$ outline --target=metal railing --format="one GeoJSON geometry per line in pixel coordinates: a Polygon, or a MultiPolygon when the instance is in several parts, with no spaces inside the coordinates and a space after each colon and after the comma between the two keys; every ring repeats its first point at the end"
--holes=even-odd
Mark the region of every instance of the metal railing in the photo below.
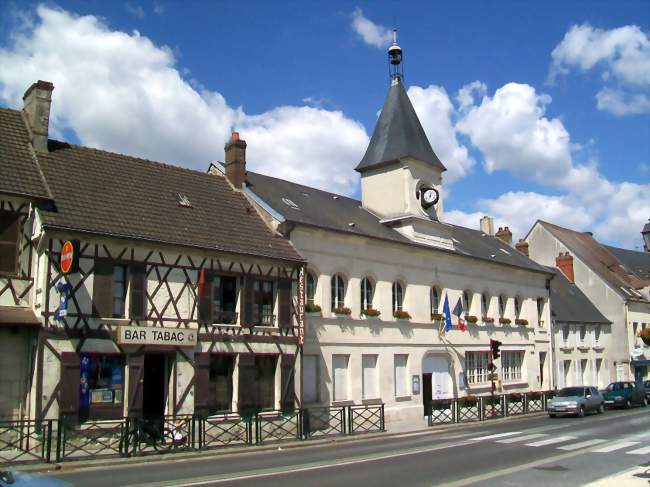
{"type": "Polygon", "coordinates": [[[7,465],[34,462],[48,462],[50,461],[53,424],[52,420],[39,422],[26,420],[24,421],[0,421],[0,466],[7,465]]]}
{"type": "Polygon", "coordinates": [[[360,433],[379,432],[385,431],[384,403],[376,405],[348,406],[348,434],[360,433]]]}
{"type": "Polygon", "coordinates": [[[303,438],[307,439],[346,434],[347,428],[346,429],[347,422],[346,407],[320,407],[303,409],[302,428],[303,438]]]}

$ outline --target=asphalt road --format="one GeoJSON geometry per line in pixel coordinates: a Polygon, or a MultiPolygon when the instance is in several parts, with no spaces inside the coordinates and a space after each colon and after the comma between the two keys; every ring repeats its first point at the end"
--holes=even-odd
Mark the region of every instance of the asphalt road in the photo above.
{"type": "Polygon", "coordinates": [[[374,486],[458,486],[462,485],[509,486],[579,486],[640,465],[650,465],[650,408],[640,408],[627,411],[609,411],[604,414],[578,418],[549,419],[545,416],[458,426],[452,429],[393,437],[380,437],[351,442],[227,455],[209,458],[173,460],[163,462],[59,472],[52,475],[79,487],[155,487],[172,486],[201,487],[231,485],[239,487],[252,486],[374,486]]]}

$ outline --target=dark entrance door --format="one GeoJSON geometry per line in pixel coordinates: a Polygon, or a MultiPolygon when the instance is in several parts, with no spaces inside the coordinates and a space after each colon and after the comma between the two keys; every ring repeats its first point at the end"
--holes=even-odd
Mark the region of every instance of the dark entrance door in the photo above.
{"type": "Polygon", "coordinates": [[[424,410],[424,416],[431,415],[432,411],[432,407],[431,403],[432,397],[432,374],[428,373],[424,373],[422,376],[422,394],[424,410]]]}
{"type": "Polygon", "coordinates": [[[143,417],[147,418],[162,417],[165,412],[167,385],[167,357],[163,354],[146,354],[144,361],[143,394],[143,417]]]}

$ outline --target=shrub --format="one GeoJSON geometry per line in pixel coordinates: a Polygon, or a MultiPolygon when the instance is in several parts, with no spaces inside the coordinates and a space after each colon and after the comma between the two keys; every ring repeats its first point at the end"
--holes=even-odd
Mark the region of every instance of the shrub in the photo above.
{"type": "Polygon", "coordinates": [[[393,317],[399,319],[409,319],[412,317],[411,316],[407,311],[401,310],[397,310],[393,312],[393,317]]]}
{"type": "Polygon", "coordinates": [[[316,304],[307,304],[305,307],[305,312],[312,313],[320,312],[322,311],[321,306],[320,306],[316,304]]]}
{"type": "Polygon", "coordinates": [[[334,311],[335,314],[346,315],[350,315],[351,313],[351,312],[350,308],[344,307],[336,307],[334,311]]]}
{"type": "Polygon", "coordinates": [[[380,316],[380,311],[372,308],[368,308],[370,309],[365,309],[361,311],[361,315],[372,317],[376,317],[380,316]]]}

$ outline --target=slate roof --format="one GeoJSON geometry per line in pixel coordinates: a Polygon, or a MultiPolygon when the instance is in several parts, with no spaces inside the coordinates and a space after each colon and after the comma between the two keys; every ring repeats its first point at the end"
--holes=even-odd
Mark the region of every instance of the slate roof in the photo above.
{"type": "Polygon", "coordinates": [[[650,253],[624,249],[605,245],[604,247],[616,257],[620,261],[625,265],[627,269],[633,273],[636,277],[642,280],[650,281],[650,253]]]}
{"type": "Polygon", "coordinates": [[[355,169],[360,172],[387,162],[392,162],[408,156],[430,164],[444,171],[445,167],[434,152],[411,103],[400,80],[391,85],[365,155],[355,169]]]}
{"type": "Polygon", "coordinates": [[[0,193],[16,195],[46,200],[50,199],[50,194],[31,149],[28,131],[20,111],[0,108],[0,193]]]}
{"type": "Polygon", "coordinates": [[[248,171],[247,176],[247,189],[272,210],[283,217],[286,221],[349,234],[389,241],[422,248],[436,252],[449,252],[459,255],[544,273],[549,271],[513,248],[504,244],[496,238],[485,235],[480,231],[444,223],[451,228],[456,250],[452,251],[428,246],[414,242],[393,229],[381,223],[380,218],[362,206],[360,201],[284,180],[248,171]]]}
{"type": "MultiPolygon", "coordinates": [[[[56,228],[129,239],[134,239],[298,262],[303,260],[290,242],[272,231],[243,194],[233,189],[223,177],[115,153],[49,140],[49,153],[38,153],[38,164],[50,189],[55,208],[51,211],[41,211],[43,225],[48,228],[56,228]],[[192,207],[184,207],[179,203],[178,192],[187,197],[192,207]]],[[[22,124],[22,129],[14,122],[19,112],[2,109],[3,115],[0,119],[0,154],[13,151],[25,141],[26,127],[22,124]]],[[[16,154],[10,174],[24,172],[23,166],[31,167],[33,160],[25,151],[16,154]]]]}
{"type": "Polygon", "coordinates": [[[602,314],[579,288],[568,280],[561,271],[552,267],[548,267],[549,271],[554,272],[554,277],[551,281],[550,285],[551,303],[551,310],[553,318],[558,322],[571,323],[602,324],[611,324],[611,322],[602,314]]]}
{"type": "Polygon", "coordinates": [[[613,253],[605,246],[596,241],[590,233],[579,232],[542,221],[537,221],[567,247],[591,269],[602,278],[625,299],[647,302],[647,298],[640,294],[637,290],[650,285],[650,281],[639,278],[613,253]]]}

